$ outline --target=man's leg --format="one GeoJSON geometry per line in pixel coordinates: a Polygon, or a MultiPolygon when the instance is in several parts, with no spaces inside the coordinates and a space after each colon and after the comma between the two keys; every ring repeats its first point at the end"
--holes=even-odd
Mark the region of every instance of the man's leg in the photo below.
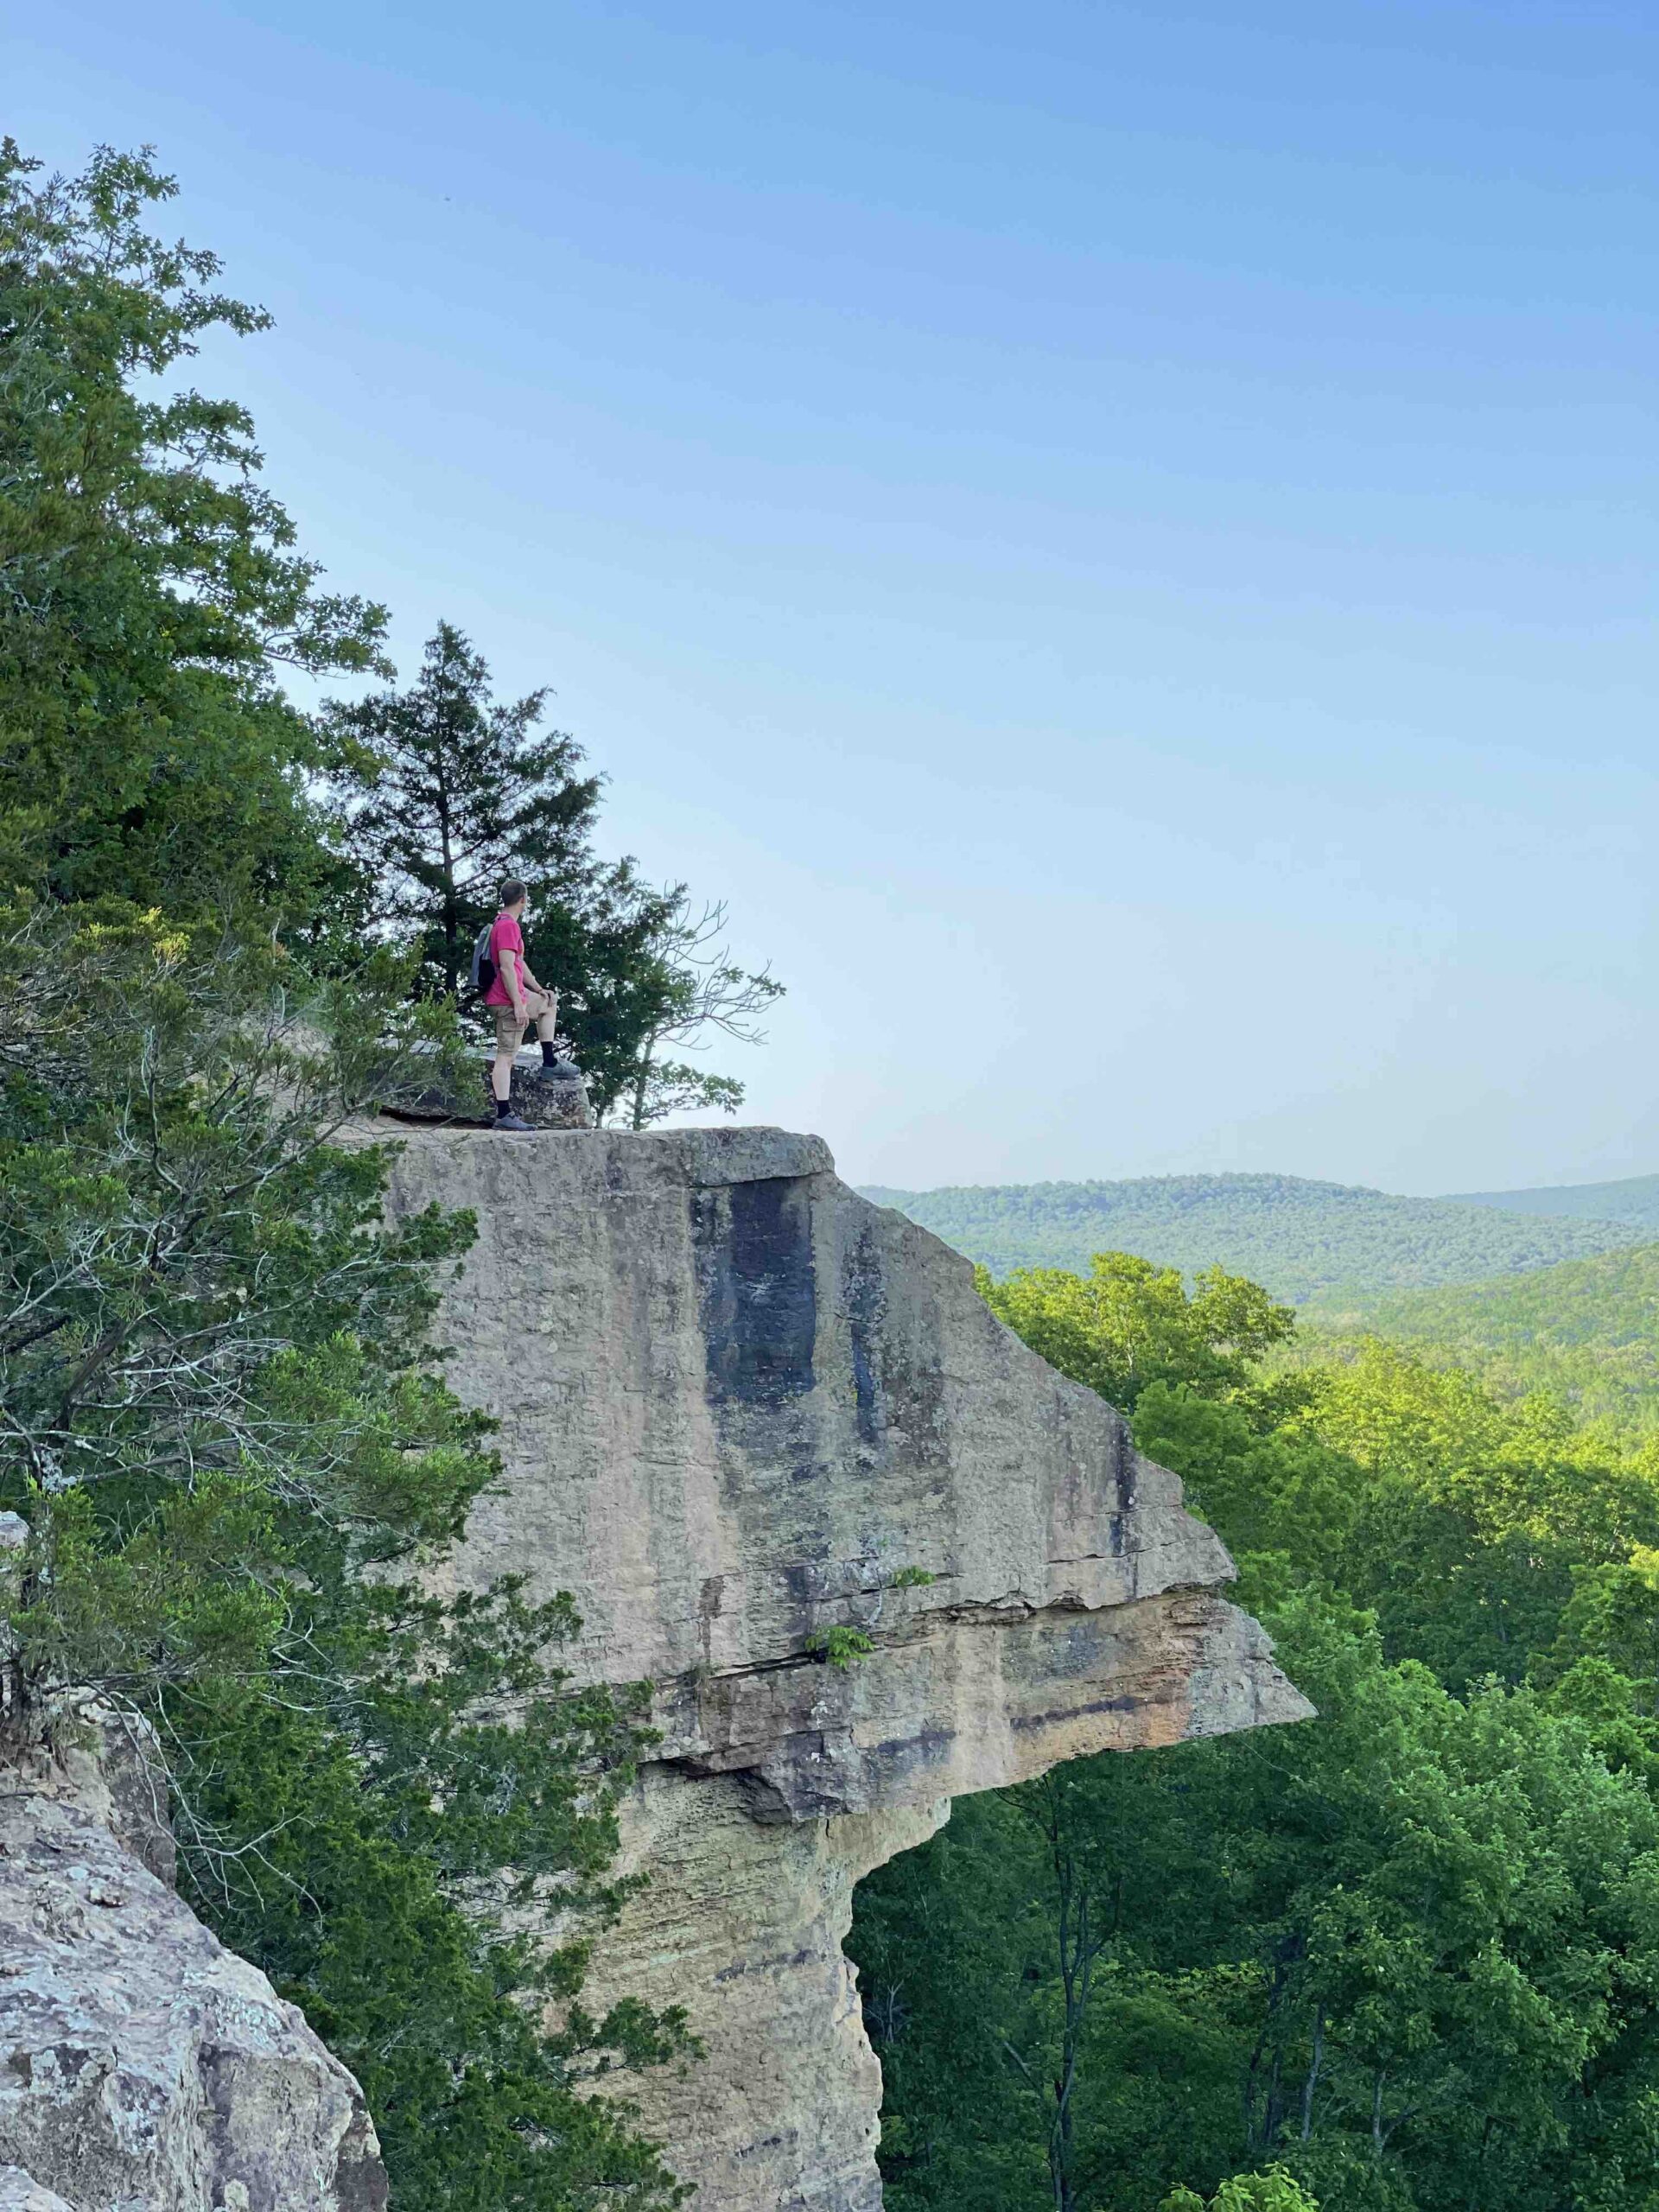
{"type": "Polygon", "coordinates": [[[506,1109],[510,1100],[512,1073],[517,1052],[524,1033],[523,1026],[518,1023],[511,1006],[496,1008],[496,1052],[492,1066],[492,1086],[499,1116],[506,1109]]]}
{"type": "Polygon", "coordinates": [[[554,1042],[557,1033],[557,995],[537,992],[527,995],[527,1006],[531,1012],[542,1053],[543,1066],[544,1071],[553,1066],[558,1058],[554,1042]]]}

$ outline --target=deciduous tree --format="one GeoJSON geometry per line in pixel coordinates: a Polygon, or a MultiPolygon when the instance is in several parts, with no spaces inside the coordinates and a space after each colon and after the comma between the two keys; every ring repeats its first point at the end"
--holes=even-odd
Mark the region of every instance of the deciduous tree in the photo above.
{"type": "Polygon", "coordinates": [[[750,971],[728,958],[722,945],[728,918],[723,901],[695,910],[685,886],[673,886],[668,893],[671,904],[653,938],[653,957],[659,979],[654,1023],[641,1039],[627,1088],[619,1103],[630,1128],[644,1128],[671,1114],[708,1108],[734,1114],[746,1095],[741,1081],[667,1056],[671,1051],[697,1051],[715,1038],[754,1045],[765,1041],[758,1020],[785,991],[768,969],[750,971]]]}

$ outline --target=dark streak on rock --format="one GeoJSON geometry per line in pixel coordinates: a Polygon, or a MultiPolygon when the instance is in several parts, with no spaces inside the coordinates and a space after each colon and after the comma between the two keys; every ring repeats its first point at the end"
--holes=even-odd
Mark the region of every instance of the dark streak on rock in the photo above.
{"type": "Polygon", "coordinates": [[[1103,1713],[1129,1713],[1142,1710],[1149,1700],[1129,1694],[1077,1704],[1033,1714],[1011,1716],[1010,1726],[1016,1732],[1028,1731],[1076,1720],[1083,1717],[1103,1713]]]}
{"type": "Polygon", "coordinates": [[[782,1968],[795,1968],[809,1963],[817,1955],[810,1949],[803,1948],[787,1955],[778,1954],[753,1959],[743,1959],[716,1973],[713,1979],[715,1985],[719,1986],[751,1974],[782,1968]]]}
{"type": "Polygon", "coordinates": [[[817,1301],[807,1185],[799,1178],[778,1178],[697,1191],[693,1197],[693,1224],[697,1246],[709,1395],[714,1404],[772,1408],[813,1389],[817,1301]]]}
{"type": "Polygon", "coordinates": [[[848,1256],[843,1280],[843,1294],[848,1317],[855,1396],[855,1430],[860,1441],[872,1446],[878,1441],[885,1427],[879,1402],[876,1361],[884,1305],[883,1287],[874,1236],[867,1225],[848,1256]]]}

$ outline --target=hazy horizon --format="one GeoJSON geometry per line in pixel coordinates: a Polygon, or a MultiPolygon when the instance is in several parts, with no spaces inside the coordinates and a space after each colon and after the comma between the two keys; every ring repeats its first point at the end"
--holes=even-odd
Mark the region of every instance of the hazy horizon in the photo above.
{"type": "MultiPolygon", "coordinates": [[[[1028,1179],[1025,1184],[988,1184],[969,1179],[947,1185],[900,1185],[873,1178],[860,1179],[859,1187],[866,1191],[884,1190],[924,1196],[942,1189],[988,1189],[1028,1187],[1036,1184],[1077,1185],[1191,1179],[1209,1175],[1217,1177],[1251,1175],[1269,1179],[1284,1179],[1330,1184],[1334,1188],[1382,1190],[1380,1185],[1337,1183],[1334,1179],[1305,1177],[1286,1169],[1208,1171],[1193,1169],[1141,1177],[1050,1177],[1028,1179]]],[[[1433,1198],[1448,1201],[1483,1201],[1499,1196],[1521,1196],[1560,1189],[1614,1189],[1623,1183],[1652,1180],[1658,1171],[1653,1174],[1596,1180],[1582,1185],[1541,1185],[1506,1186],[1482,1191],[1407,1192],[1381,1192],[1387,1196],[1433,1198]]]]}
{"type": "Polygon", "coordinates": [[[273,309],[273,334],[207,354],[200,380],[251,406],[276,488],[336,585],[388,600],[404,671],[441,614],[467,628],[509,694],[551,683],[557,715],[611,778],[604,841],[733,907],[735,949],[790,985],[765,1052],[718,1056],[750,1084],[746,1118],[820,1130],[849,1180],[906,1187],[1269,1171],[1421,1195],[1617,1180],[1659,1163],[1659,940],[1654,913],[1652,276],[1659,19],[1632,6],[1490,9],[1461,0],[1190,7],[842,5],[502,9],[469,17],[434,3],[86,4],[8,40],[9,125],[29,151],[77,167],[96,141],[154,143],[184,188],[163,226],[224,255],[229,288],[273,309]]]}

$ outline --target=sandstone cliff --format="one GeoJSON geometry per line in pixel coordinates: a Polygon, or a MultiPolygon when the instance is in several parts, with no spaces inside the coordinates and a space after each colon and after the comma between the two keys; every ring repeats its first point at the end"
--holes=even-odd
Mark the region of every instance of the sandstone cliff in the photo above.
{"type": "Polygon", "coordinates": [[[1302,1717],[1309,1708],[1276,1669],[1261,1630],[1217,1594],[1233,1570],[1216,1536],[1183,1510],[1176,1479],[1136,1456],[1115,1412],[1027,1351],[976,1298],[968,1265],[925,1231],[840,1185],[822,1142],[770,1130],[411,1134],[395,1179],[395,1204],[473,1206],[480,1239],[445,1319],[457,1389],[500,1417],[508,1482],[479,1506],[457,1573],[474,1581],[526,1571],[540,1595],[569,1588],[584,1616],[577,1665],[590,1679],[653,1681],[663,1738],[629,1808],[627,1852],[652,1878],[607,1949],[603,1991],[686,2005],[708,2054],[683,2074],[648,2083],[645,2113],[708,2212],[874,2212],[880,2080],[841,1946],[857,1879],[939,1825],[953,1796],[1025,1778],[1062,1759],[1302,1717]],[[842,1671],[813,1653],[831,1628],[861,1629],[877,1648],[842,1671]]]}
{"type": "Polygon", "coordinates": [[[109,1729],[100,1747],[32,1756],[0,1770],[0,2212],[382,2212],[387,2192],[378,2144],[356,2082],[256,1969],[223,1949],[169,1886],[173,1851],[156,1782],[134,1742],[109,1729]]]}

